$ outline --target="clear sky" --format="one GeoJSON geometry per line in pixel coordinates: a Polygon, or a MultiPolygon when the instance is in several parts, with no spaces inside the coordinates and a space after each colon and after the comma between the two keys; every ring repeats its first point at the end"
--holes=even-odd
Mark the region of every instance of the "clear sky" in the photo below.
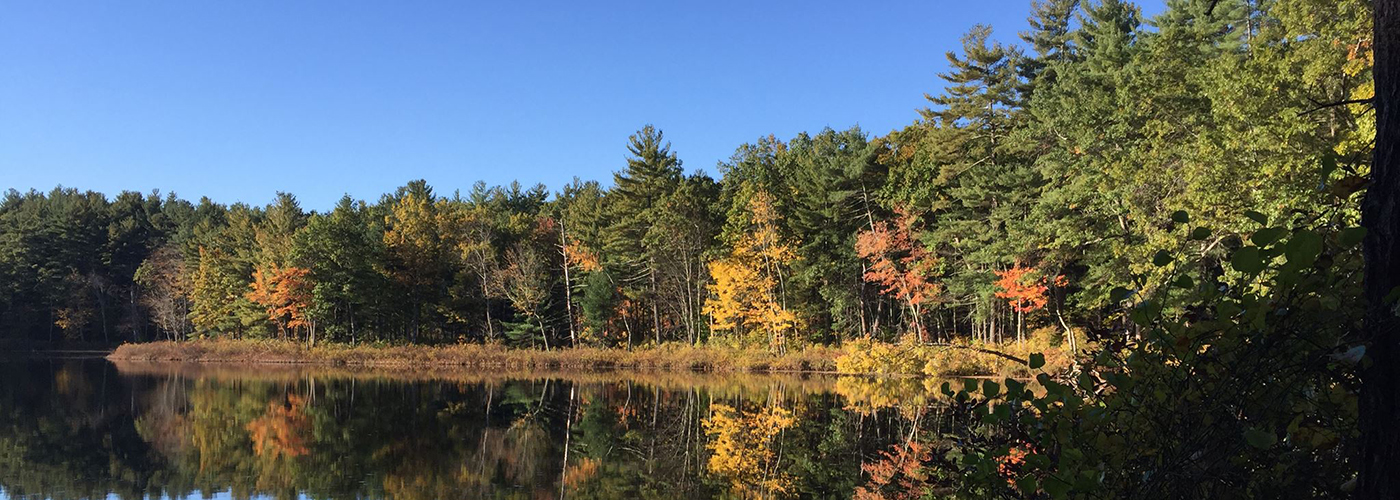
{"type": "MultiPolygon", "coordinates": [[[[1025,29],[1029,0],[869,2],[789,1],[470,2],[464,1],[180,1],[86,2],[11,0],[0,11],[0,188],[48,190],[58,184],[112,194],[122,190],[175,192],[184,197],[266,204],[278,190],[294,192],[309,209],[326,209],[343,194],[372,200],[411,179],[424,178],[442,195],[476,182],[561,185],[575,176],[611,184],[611,172],[624,167],[626,137],[649,122],[661,128],[688,169],[711,172],[741,144],[772,133],[785,140],[799,132],[856,126],[880,135],[915,120],[925,92],[938,92],[945,51],[957,49],[960,35],[976,22],[990,24],[1008,42],[1025,29]]],[[[1143,9],[1149,14],[1160,11],[1160,0],[1150,0],[1143,9]]]]}

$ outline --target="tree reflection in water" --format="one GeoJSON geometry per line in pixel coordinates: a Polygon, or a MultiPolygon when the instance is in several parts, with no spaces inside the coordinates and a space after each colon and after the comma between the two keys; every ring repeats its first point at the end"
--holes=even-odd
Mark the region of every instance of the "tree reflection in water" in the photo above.
{"type": "Polygon", "coordinates": [[[446,498],[720,498],[848,497],[867,479],[861,465],[880,460],[892,444],[906,442],[932,396],[924,381],[678,373],[545,373],[498,375],[467,372],[422,373],[289,368],[114,364],[101,360],[0,362],[0,487],[8,496],[65,499],[108,497],[183,496],[437,499],[446,498]]]}

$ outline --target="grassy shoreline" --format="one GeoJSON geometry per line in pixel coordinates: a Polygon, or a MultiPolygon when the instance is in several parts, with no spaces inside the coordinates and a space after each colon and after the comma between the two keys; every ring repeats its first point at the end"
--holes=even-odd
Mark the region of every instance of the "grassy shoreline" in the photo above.
{"type": "Polygon", "coordinates": [[[676,344],[630,350],[581,347],[555,350],[516,349],[490,344],[374,346],[333,344],[310,347],[295,342],[250,340],[197,340],[181,342],[157,342],[121,345],[106,358],[113,361],[142,362],[229,363],[430,368],[439,367],[462,367],[518,370],[527,369],[555,369],[578,370],[621,369],[717,372],[776,373],[782,372],[831,373],[836,371],[836,359],[842,355],[841,349],[817,346],[778,355],[762,351],[676,344]]]}
{"type": "Polygon", "coordinates": [[[989,354],[988,346],[1023,359],[1032,352],[1045,352],[1046,370],[1054,372],[1068,365],[1067,351],[1036,342],[1021,346],[976,344],[947,346],[896,344],[856,340],[839,347],[811,346],[779,355],[760,350],[749,350],[718,346],[692,346],[678,342],[633,349],[579,347],[550,350],[508,348],[500,344],[414,345],[365,345],[325,344],[311,347],[295,342],[268,340],[197,340],[180,342],[167,341],[120,345],[106,359],[127,362],[163,362],[217,364],[334,366],[391,368],[398,370],[466,369],[521,370],[633,370],[729,373],[814,373],[893,376],[1003,376],[1028,379],[1036,374],[1022,362],[1009,361],[1006,357],[989,354]]]}

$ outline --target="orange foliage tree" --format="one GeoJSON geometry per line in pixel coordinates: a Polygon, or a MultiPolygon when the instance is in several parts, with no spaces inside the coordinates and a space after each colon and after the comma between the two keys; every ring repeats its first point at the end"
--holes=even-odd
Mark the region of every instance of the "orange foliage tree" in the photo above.
{"type": "Polygon", "coordinates": [[[921,342],[926,340],[921,318],[921,306],[937,297],[941,291],[941,287],[929,279],[938,261],[912,236],[915,217],[903,210],[899,210],[894,225],[884,221],[874,223],[870,229],[857,235],[856,254],[869,263],[864,278],[883,287],[883,292],[903,301],[910,312],[912,319],[910,323],[921,342]]]}
{"type": "MultiPolygon", "coordinates": [[[[1047,304],[1049,287],[1046,278],[1040,275],[1039,271],[1033,267],[1022,267],[1018,261],[1012,268],[995,272],[998,277],[996,284],[1000,291],[996,292],[996,296],[1007,300],[1012,310],[1018,314],[1017,323],[1017,342],[1023,342],[1024,313],[1033,312],[1042,308],[1047,304]]],[[[1065,279],[1063,275],[1055,277],[1055,286],[1065,286],[1065,279]]]]}
{"type": "Polygon", "coordinates": [[[245,295],[248,300],[265,307],[269,319],[278,326],[279,332],[284,335],[293,334],[297,328],[306,328],[308,332],[308,341],[314,344],[315,338],[314,322],[308,313],[313,304],[313,286],[308,269],[297,267],[281,267],[273,265],[266,269],[255,270],[253,276],[252,290],[245,295]]]}

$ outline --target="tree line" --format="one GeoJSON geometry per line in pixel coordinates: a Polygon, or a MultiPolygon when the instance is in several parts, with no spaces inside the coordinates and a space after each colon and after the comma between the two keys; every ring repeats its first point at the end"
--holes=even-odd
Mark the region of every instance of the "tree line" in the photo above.
{"type": "Polygon", "coordinates": [[[287,338],[310,342],[506,342],[543,347],[713,341],[775,350],[850,339],[1020,341],[1037,328],[1104,338],[1134,329],[1126,290],[1141,292],[1166,276],[1153,262],[1179,245],[1173,220],[1185,212],[1211,231],[1200,239],[1201,268],[1212,273],[1231,273],[1227,260],[1260,218],[1306,223],[1306,214],[1330,210],[1353,222],[1373,151],[1371,5],[1362,0],[1169,0],[1165,12],[1146,20],[1135,5],[1118,0],[1032,2],[1030,28],[1013,43],[998,40],[989,26],[974,26],[947,57],[944,85],[912,124],[876,137],[858,128],[756,138],[719,164],[716,177],[685,169],[660,130],[647,125],[626,140],[627,159],[609,185],[576,179],[560,188],[478,185],[447,193],[416,180],[374,201],[343,198],[328,212],[307,211],[287,192],[263,206],[122,191],[113,198],[72,188],[7,193],[0,207],[0,336],[27,340],[137,341],[202,337],[287,338]]]}

